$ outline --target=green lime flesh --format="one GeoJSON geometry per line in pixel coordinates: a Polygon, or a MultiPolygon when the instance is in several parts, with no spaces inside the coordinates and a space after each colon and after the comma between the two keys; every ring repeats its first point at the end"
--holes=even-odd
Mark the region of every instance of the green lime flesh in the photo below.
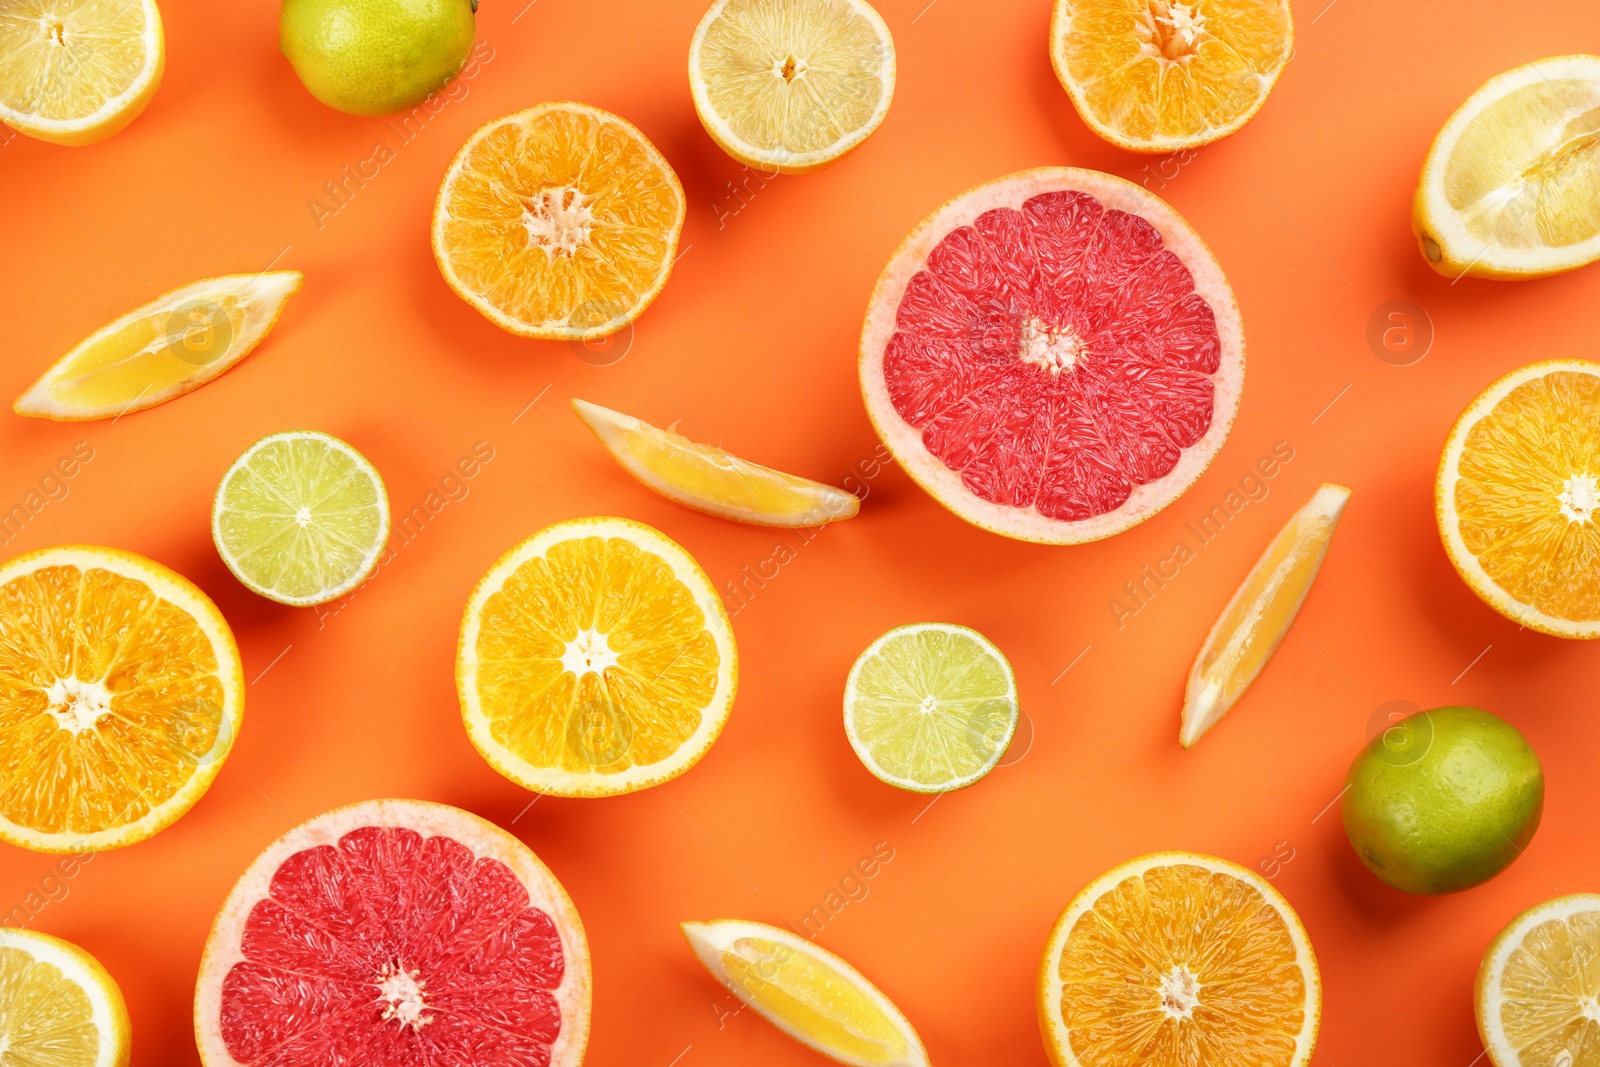
{"type": "Polygon", "coordinates": [[[1459,891],[1481,884],[1509,866],[1532,839],[1541,818],[1545,781],[1538,757],[1516,728],[1480,708],[1440,707],[1402,719],[1370,742],[1351,765],[1341,808],[1348,838],[1363,863],[1385,883],[1411,894],[1438,894],[1459,891]]]}
{"type": "Polygon", "coordinates": [[[338,110],[364,117],[391,114],[417,105],[445,84],[465,63],[476,36],[473,0],[283,0],[280,17],[280,46],[306,88],[320,101],[338,110]]]}

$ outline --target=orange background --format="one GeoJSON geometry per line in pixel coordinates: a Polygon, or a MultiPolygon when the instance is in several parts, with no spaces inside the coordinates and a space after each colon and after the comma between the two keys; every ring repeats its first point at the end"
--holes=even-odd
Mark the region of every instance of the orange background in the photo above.
{"type": "MultiPolygon", "coordinates": [[[[198,393],[110,424],[0,419],[0,507],[19,501],[80,440],[95,456],[4,550],[98,542],[144,552],[198,581],[236,628],[250,682],[245,726],[228,766],[194,812],[155,839],[84,864],[30,920],[93,951],[122,983],[134,1018],[136,1063],[192,1064],[191,985],[210,920],[240,870],[288,825],[361,798],[411,796],[458,804],[511,828],[558,873],[586,921],[595,967],[592,1065],[818,1063],[720,991],[681,942],[678,920],[727,916],[796,923],[883,841],[894,855],[818,936],[878,982],[916,1023],[937,1064],[1043,1064],[1032,987],[1045,933],[1070,896],[1124,855],[1182,847],[1268,867],[1318,946],[1326,992],[1320,1063],[1467,1066],[1478,1054],[1469,989],[1482,948],[1513,914],[1552,895],[1600,888],[1594,840],[1597,648],[1521,631],[1478,601],[1445,561],[1432,516],[1432,477],[1445,432],[1470,397],[1510,368],[1542,357],[1591,357],[1600,268],[1534,283],[1448,282],[1425,268],[1408,233],[1409,198],[1428,143],[1451,111],[1487,77],[1536,57],[1600,48],[1600,7],[1564,0],[1340,0],[1297,4],[1298,52],[1265,108],[1243,133],[1165,166],[1106,146],[1081,124],[1048,66],[1046,0],[880,0],[900,55],[898,95],[881,131],[829,171],[749,183],[700,130],[687,89],[684,57],[703,0],[487,0],[478,27],[493,56],[410,142],[311,99],[280,54],[272,2],[163,0],[170,65],[150,110],[110,142],[75,150],[0,133],[0,320],[6,328],[1,394],[12,396],[93,328],[181,283],[279,263],[308,277],[274,334],[246,362],[198,393]],[[1093,167],[1149,182],[1207,238],[1237,291],[1249,342],[1245,398],[1230,441],[1201,481],[1169,511],[1115,539],[1072,549],[1011,543],[953,519],[890,465],[878,471],[856,380],[856,341],[870,286],[903,232],[948,197],[982,180],[1043,163],[1093,167]],[[793,557],[735,615],[742,684],[727,732],[701,765],[667,787],[610,800],[533,799],[487,768],[464,737],[451,678],[462,596],[502,550],[553,520],[608,512],[653,523],[695,553],[719,587],[790,547],[793,557]],[[595,352],[504,335],[449,292],[433,266],[426,232],[436,186],[454,150],[480,123],[541,101],[567,97],[615,110],[641,126],[677,168],[690,200],[682,261],[634,332],[595,352]],[[1333,807],[1348,763],[1390,702],[1480,704],[1520,727],[1545,761],[1547,813],[1525,857],[1488,885],[1445,899],[1412,899],[1379,884],[1354,859],[1333,807]],[[220,564],[209,538],[208,509],[221,472],[256,437],[293,426],[331,431],[363,449],[385,476],[398,520],[481,440],[495,457],[334,615],[277,606],[247,593],[220,564]],[[857,652],[890,625],[926,619],[968,623],[994,638],[1016,665],[1027,719],[1005,768],[936,804],[877,783],[852,756],[839,721],[843,679],[857,652]],[[654,497],[615,467],[565,405],[574,394],[665,424],[775,466],[869,491],[860,517],[804,538],[705,518],[654,497]],[[1325,479],[1352,485],[1355,496],[1298,626],[1248,697],[1192,752],[1175,744],[1183,679],[1209,625],[1273,531],[1325,479]],[[1269,487],[1119,629],[1107,604],[1281,440],[1295,451],[1269,487]],[[1373,309],[1395,298],[1420,303],[1438,331],[1427,358],[1402,368],[1377,359],[1364,336],[1373,309]],[[320,228],[307,202],[382,139],[396,155],[320,228]]],[[[0,845],[0,910],[26,902],[56,861],[0,845]]]]}

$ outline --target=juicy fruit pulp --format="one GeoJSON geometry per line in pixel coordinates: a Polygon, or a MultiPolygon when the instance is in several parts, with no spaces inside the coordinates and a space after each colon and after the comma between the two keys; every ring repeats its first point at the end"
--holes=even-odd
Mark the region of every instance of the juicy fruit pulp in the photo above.
{"type": "Polygon", "coordinates": [[[647,487],[679,503],[716,516],[750,523],[783,527],[814,526],[853,517],[859,511],[859,500],[854,494],[746,461],[714,446],[694,442],[678,434],[585,401],[573,399],[573,410],[624,468],[647,487]]]}
{"type": "Polygon", "coordinates": [[[1479,1031],[1494,1067],[1594,1067],[1600,1063],[1600,1023],[1593,1008],[1600,996],[1600,976],[1593,961],[1600,957],[1600,895],[1578,894],[1543,902],[1514,919],[1492,942],[1481,963],[1476,982],[1475,1007],[1479,1031]]]}
{"type": "Polygon", "coordinates": [[[863,0],[718,0],[706,13],[691,44],[690,79],[698,114],[713,138],[741,162],[785,172],[805,171],[827,164],[859,144],[883,121],[892,96],[895,77],[894,46],[882,17],[863,0]]]}
{"type": "Polygon", "coordinates": [[[163,828],[195,802],[229,752],[238,724],[242,685],[237,650],[222,618],[199,590],[160,565],[117,550],[71,547],[45,550],[15,559],[0,570],[0,767],[0,837],[42,851],[75,851],[130,843],[163,828]]]}
{"type": "Polygon", "coordinates": [[[1206,143],[1239,129],[1259,109],[1292,54],[1292,19],[1287,0],[1057,0],[1051,33],[1054,68],[1082,117],[1097,133],[1121,147],[1145,151],[1171,151],[1206,143]]]}
{"type": "Polygon", "coordinates": [[[731,629],[710,582],[682,549],[653,529],[627,520],[593,519],[556,524],[507,554],[479,584],[465,613],[458,662],[458,685],[469,736],[497,769],[530,789],[567,795],[606,794],[644,788],[680,774],[711,746],[732,704],[735,658],[731,629]]]}
{"type": "Polygon", "coordinates": [[[1541,818],[1545,782],[1538,757],[1516,729],[1483,710],[1467,707],[1444,707],[1407,717],[1373,739],[1351,765],[1341,806],[1348,839],[1363,863],[1383,882],[1411,894],[1435,894],[1459,891],[1482,883],[1512,864],[1533,837],[1541,818]]]}
{"type": "Polygon", "coordinates": [[[142,111],[157,90],[164,65],[164,39],[159,13],[153,0],[10,0],[0,12],[0,121],[39,139],[68,146],[97,142],[121,130],[142,111]]]}
{"type": "Polygon", "coordinates": [[[390,114],[419,104],[462,67],[475,39],[475,0],[283,0],[280,17],[280,45],[305,87],[326,105],[351,114],[367,116],[390,114]]]}
{"type": "Polygon", "coordinates": [[[1317,575],[1350,494],[1346,487],[1326,484],[1288,522],[1253,567],[1217,621],[1195,661],[1187,684],[1179,742],[1187,749],[1224,716],[1265,667],[1291,626],[1317,575]]]}
{"type": "Polygon", "coordinates": [[[785,1032],[827,1056],[847,1064],[884,1067],[925,1067],[926,1057],[919,1038],[905,1018],[884,995],[842,959],[782,930],[752,922],[730,920],[710,923],[683,923],[683,929],[700,960],[731,992],[785,1032]]]}
{"type": "Polygon", "coordinates": [[[550,103],[490,123],[471,136],[450,165],[436,203],[433,225],[434,254],[449,285],[501,328],[523,336],[548,339],[595,338],[613,333],[630,323],[659,294],[674,263],[686,209],[682,187],[667,161],[637,128],[611,113],[576,103],[550,103]]]}
{"type": "Polygon", "coordinates": [[[1490,387],[1462,415],[1446,447],[1435,494],[1441,531],[1453,563],[1479,595],[1511,619],[1564,637],[1600,637],[1600,452],[1600,364],[1564,360],[1525,367],[1490,387]]]}
{"type": "Polygon", "coordinates": [[[890,784],[916,791],[942,791],[969,785],[986,775],[1001,759],[1015,731],[1019,715],[1016,686],[1011,667],[994,644],[968,628],[935,623],[899,627],[880,638],[861,655],[848,677],[844,701],[846,734],[860,758],[872,773],[890,784]]]}
{"type": "Polygon", "coordinates": [[[288,604],[313,604],[335,599],[356,586],[375,568],[387,539],[390,521],[387,497],[382,481],[369,462],[346,443],[325,434],[293,431],[268,436],[255,444],[230,467],[218,489],[213,510],[213,538],[226,565],[246,586],[265,596],[288,604]]]}
{"type": "Polygon", "coordinates": [[[125,1067],[130,1062],[129,1023],[120,989],[98,961],[76,946],[51,936],[9,928],[0,939],[0,1051],[9,1067],[125,1067]]]}
{"type": "Polygon", "coordinates": [[[85,420],[112,417],[153,407],[194,389],[223,373],[247,355],[274,325],[285,301],[299,288],[304,276],[292,270],[252,275],[236,275],[207,279],[168,293],[99,330],[55,363],[14,405],[19,414],[62,420],[85,420]]]}
{"type": "Polygon", "coordinates": [[[1300,1067],[1310,1060],[1320,1014],[1320,980],[1306,935],[1288,904],[1264,879],[1225,861],[1183,854],[1159,854],[1125,863],[1085,889],[1061,917],[1044,956],[1040,1006],[1047,1047],[1059,1067],[1186,1067],[1197,1064],[1227,1064],[1231,1067],[1300,1067]]]}
{"type": "Polygon", "coordinates": [[[1447,276],[1530,277],[1578,267],[1600,256],[1600,219],[1592,207],[1600,196],[1600,56],[1570,56],[1537,61],[1497,77],[1475,92],[1439,133],[1418,186],[1413,222],[1425,260],[1447,276]]]}

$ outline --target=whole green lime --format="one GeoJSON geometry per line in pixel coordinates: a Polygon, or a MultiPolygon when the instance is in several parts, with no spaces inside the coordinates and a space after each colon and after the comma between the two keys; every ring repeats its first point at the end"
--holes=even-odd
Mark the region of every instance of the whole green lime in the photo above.
{"type": "Polygon", "coordinates": [[[475,0],[283,0],[280,18],[280,45],[305,87],[320,101],[343,112],[366,116],[389,114],[414,106],[443,85],[465,62],[475,39],[475,0]]]}
{"type": "Polygon", "coordinates": [[[1437,894],[1462,890],[1484,882],[1510,865],[1530,841],[1541,819],[1545,781],[1538,757],[1515,727],[1480,708],[1441,707],[1409,716],[1371,740],[1351,766],[1341,808],[1348,839],[1365,865],[1382,881],[1409,894],[1437,894]]]}

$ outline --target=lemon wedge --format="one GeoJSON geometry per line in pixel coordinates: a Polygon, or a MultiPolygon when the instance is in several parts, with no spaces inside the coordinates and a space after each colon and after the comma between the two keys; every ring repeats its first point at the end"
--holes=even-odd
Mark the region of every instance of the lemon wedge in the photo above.
{"type": "Polygon", "coordinates": [[[576,398],[571,402],[576,413],[620,464],[645,486],[676,502],[711,515],[753,524],[782,527],[818,526],[854,516],[860,508],[857,496],[833,487],[746,461],[714,446],[693,442],[670,430],[657,428],[636,418],[576,398]]]}
{"type": "Polygon", "coordinates": [[[1234,594],[1209,634],[1188,678],[1179,742],[1188,749],[1224,715],[1260,674],[1290,628],[1318,573],[1351,491],[1343,486],[1325,483],[1280,531],[1234,594]]]}
{"type": "Polygon", "coordinates": [[[1440,131],[1426,160],[1414,201],[1413,228],[1425,259],[1437,272],[1453,277],[1530,278],[1566,271],[1600,259],[1600,87],[1600,56],[1574,55],[1536,61],[1497,76],[1473,93],[1440,131]]]}

